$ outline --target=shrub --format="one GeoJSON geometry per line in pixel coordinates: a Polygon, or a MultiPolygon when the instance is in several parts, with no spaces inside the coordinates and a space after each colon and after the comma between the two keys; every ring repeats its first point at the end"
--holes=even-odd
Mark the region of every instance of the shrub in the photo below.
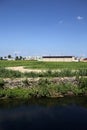
{"type": "Polygon", "coordinates": [[[21,72],[17,71],[8,70],[4,68],[0,68],[0,77],[3,78],[13,78],[11,77],[18,78],[23,76],[23,74],[21,72]]]}
{"type": "Polygon", "coordinates": [[[87,69],[79,69],[78,73],[79,73],[80,76],[87,76],[87,69]]]}
{"type": "Polygon", "coordinates": [[[87,88],[87,78],[79,78],[79,84],[80,88],[87,88]]]}
{"type": "Polygon", "coordinates": [[[39,76],[39,73],[31,72],[29,73],[24,73],[25,78],[26,77],[30,77],[34,78],[39,76]]]}
{"type": "Polygon", "coordinates": [[[3,88],[4,84],[5,84],[3,79],[0,79],[0,88],[3,88]]]}
{"type": "Polygon", "coordinates": [[[43,86],[41,87],[45,86],[44,87],[51,84],[51,82],[47,79],[41,79],[38,81],[38,85],[43,86]]]}

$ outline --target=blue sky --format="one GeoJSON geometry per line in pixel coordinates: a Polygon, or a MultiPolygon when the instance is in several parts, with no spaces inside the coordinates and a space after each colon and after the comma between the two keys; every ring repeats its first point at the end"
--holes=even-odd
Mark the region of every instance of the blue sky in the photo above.
{"type": "Polygon", "coordinates": [[[27,56],[32,56],[39,55],[37,56],[48,55],[67,55],[82,56],[87,57],[87,5],[87,0],[0,0],[0,56],[4,56],[10,54],[14,56],[16,52],[18,55],[27,56]]]}

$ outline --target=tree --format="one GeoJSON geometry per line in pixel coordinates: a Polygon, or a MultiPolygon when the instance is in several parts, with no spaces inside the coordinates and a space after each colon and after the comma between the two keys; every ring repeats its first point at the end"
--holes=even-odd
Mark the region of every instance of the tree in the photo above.
{"type": "Polygon", "coordinates": [[[17,56],[16,55],[15,60],[19,60],[19,57],[17,56]]]}
{"type": "Polygon", "coordinates": [[[8,55],[9,60],[11,58],[13,57],[10,55],[8,55]]]}
{"type": "Polygon", "coordinates": [[[3,57],[0,57],[0,60],[3,60],[3,57]]]}
{"type": "Polygon", "coordinates": [[[22,60],[24,58],[21,56],[20,55],[19,60],[22,60]]]}

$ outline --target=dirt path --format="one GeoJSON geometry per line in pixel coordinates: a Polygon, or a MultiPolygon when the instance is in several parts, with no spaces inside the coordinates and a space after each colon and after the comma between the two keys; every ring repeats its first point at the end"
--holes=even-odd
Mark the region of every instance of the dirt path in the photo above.
{"type": "Polygon", "coordinates": [[[6,67],[6,69],[17,71],[19,71],[23,73],[28,72],[39,72],[37,73],[41,72],[45,72],[47,70],[34,69],[26,69],[22,66],[17,66],[19,67],[6,67]]]}

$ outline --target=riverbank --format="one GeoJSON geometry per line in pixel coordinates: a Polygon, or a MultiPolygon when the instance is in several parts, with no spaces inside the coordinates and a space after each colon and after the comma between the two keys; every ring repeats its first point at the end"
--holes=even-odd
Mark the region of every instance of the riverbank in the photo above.
{"type": "Polygon", "coordinates": [[[61,77],[63,78],[58,77],[54,78],[56,77],[52,78],[16,78],[14,79],[10,78],[0,79],[0,98],[4,99],[7,98],[30,98],[34,97],[38,98],[42,97],[55,98],[69,96],[87,96],[87,78],[83,77],[61,77]]]}

